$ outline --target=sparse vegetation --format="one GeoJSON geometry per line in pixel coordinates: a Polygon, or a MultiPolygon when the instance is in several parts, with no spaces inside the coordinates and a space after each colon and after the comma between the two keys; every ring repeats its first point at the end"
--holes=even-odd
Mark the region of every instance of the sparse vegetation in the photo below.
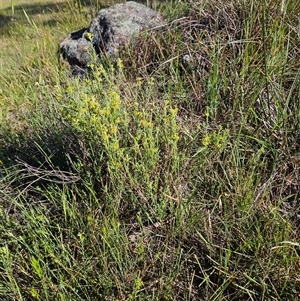
{"type": "Polygon", "coordinates": [[[71,31],[87,25],[98,9],[99,2],[72,1],[55,4],[14,6],[15,19],[7,18],[10,9],[0,11],[2,38],[0,53],[0,233],[0,299],[5,300],[283,300],[300,300],[299,182],[300,178],[300,51],[300,7],[297,0],[277,1],[214,0],[210,1],[175,1],[159,6],[171,25],[154,34],[141,35],[137,47],[124,49],[116,65],[95,61],[91,64],[92,76],[82,80],[71,78],[57,58],[58,41],[71,31]]]}

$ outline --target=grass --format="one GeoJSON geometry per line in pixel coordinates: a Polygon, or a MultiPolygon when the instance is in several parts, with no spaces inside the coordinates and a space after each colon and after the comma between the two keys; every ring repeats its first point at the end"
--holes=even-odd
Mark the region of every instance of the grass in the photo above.
{"type": "MultiPolygon", "coordinates": [[[[1,0],[0,2],[0,6],[2,10],[3,9],[10,7],[10,9],[12,5],[14,6],[18,6],[22,4],[24,5],[25,4],[26,6],[26,2],[25,0],[21,1],[23,0],[1,0]]],[[[43,0],[34,0],[36,1],[31,1],[31,4],[35,4],[35,3],[39,4],[44,3],[50,3],[55,1],[43,0]]],[[[57,0],[54,2],[62,2],[62,0],[57,0]]]]}
{"type": "Polygon", "coordinates": [[[15,6],[16,21],[7,20],[1,25],[2,35],[0,82],[0,294],[1,300],[297,300],[300,294],[299,185],[299,123],[300,114],[299,103],[299,6],[297,0],[275,1],[209,1],[172,2],[160,7],[170,25],[155,34],[142,35],[137,41],[137,46],[124,49],[117,64],[92,62],[93,76],[82,80],[70,78],[66,65],[59,63],[57,56],[58,41],[71,31],[85,26],[97,11],[96,7],[83,4],[79,7],[72,2],[44,6],[42,15],[34,5],[26,7],[26,14],[15,6]]]}

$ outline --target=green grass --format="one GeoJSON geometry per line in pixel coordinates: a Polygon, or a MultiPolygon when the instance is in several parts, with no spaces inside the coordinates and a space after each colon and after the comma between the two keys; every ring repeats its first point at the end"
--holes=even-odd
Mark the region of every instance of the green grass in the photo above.
{"type": "MultiPolygon", "coordinates": [[[[137,46],[125,49],[116,65],[92,61],[93,77],[82,80],[70,78],[67,66],[57,59],[58,42],[73,30],[86,26],[98,9],[87,5],[77,6],[71,1],[56,6],[46,5],[42,8],[28,5],[25,11],[15,7],[16,21],[6,20],[2,25],[0,87],[0,300],[274,300],[298,300],[300,293],[299,185],[300,181],[299,139],[300,121],[299,5],[297,0],[275,1],[215,1],[172,2],[159,8],[171,24],[156,35],[142,35],[137,41],[137,46]],[[192,54],[196,64],[183,59],[192,54]]],[[[1,15],[9,15],[9,10],[2,10],[1,15]]]]}
{"type": "MultiPolygon", "coordinates": [[[[7,8],[13,6],[11,5],[15,6],[23,4],[24,5],[28,4],[28,1],[24,0],[1,0],[0,3],[0,8],[3,9],[7,8]]],[[[47,0],[32,0],[34,1],[30,1],[30,3],[31,5],[36,4],[49,3],[53,2],[55,3],[62,2],[62,0],[51,1],[47,0]]]]}

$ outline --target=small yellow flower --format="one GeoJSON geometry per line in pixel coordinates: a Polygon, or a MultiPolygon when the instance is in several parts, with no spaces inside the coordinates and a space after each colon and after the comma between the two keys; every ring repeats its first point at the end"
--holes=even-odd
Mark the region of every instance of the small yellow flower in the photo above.
{"type": "Polygon", "coordinates": [[[123,70],[124,69],[124,65],[122,60],[119,58],[117,60],[117,68],[118,66],[119,70],[123,70]]]}
{"type": "Polygon", "coordinates": [[[92,115],[90,119],[91,124],[96,126],[99,122],[99,119],[96,115],[92,115]]]}
{"type": "Polygon", "coordinates": [[[144,119],[143,118],[140,122],[141,125],[147,128],[148,127],[149,128],[153,128],[153,123],[148,121],[144,119]]]}
{"type": "Polygon", "coordinates": [[[107,142],[109,139],[109,135],[106,133],[102,133],[102,138],[104,142],[107,142]]]}
{"type": "Polygon", "coordinates": [[[133,282],[135,282],[134,285],[136,290],[140,290],[144,285],[144,284],[141,278],[139,277],[133,282]]]}
{"type": "Polygon", "coordinates": [[[101,75],[105,75],[106,73],[106,71],[103,65],[101,64],[100,63],[99,67],[98,67],[96,72],[98,72],[99,76],[101,75]]]}
{"type": "Polygon", "coordinates": [[[170,110],[170,114],[173,116],[177,115],[178,111],[178,109],[176,106],[175,108],[171,108],[170,110]]]}
{"type": "Polygon", "coordinates": [[[109,68],[112,73],[116,70],[115,69],[113,65],[114,64],[110,64],[109,68]]]}
{"type": "Polygon", "coordinates": [[[177,134],[173,134],[173,136],[172,137],[175,142],[177,142],[179,139],[179,135],[177,134]]]}
{"type": "Polygon", "coordinates": [[[85,240],[85,237],[83,233],[79,232],[77,235],[79,239],[79,240],[82,244],[85,240]]]}
{"type": "Polygon", "coordinates": [[[101,72],[97,69],[94,73],[94,75],[95,79],[99,82],[102,82],[101,72]]]}
{"type": "Polygon", "coordinates": [[[78,127],[79,125],[79,120],[78,119],[74,119],[73,121],[73,125],[74,127],[78,127]]]}
{"type": "Polygon", "coordinates": [[[208,135],[206,135],[202,140],[202,145],[206,147],[210,145],[211,143],[211,137],[208,135]]]}
{"type": "Polygon", "coordinates": [[[110,98],[110,107],[113,109],[119,109],[120,107],[121,102],[120,97],[120,96],[117,92],[113,91],[109,91],[111,92],[108,92],[108,94],[110,98]]]}
{"type": "Polygon", "coordinates": [[[112,99],[111,102],[111,108],[116,110],[120,108],[120,99],[112,99]]]}
{"type": "Polygon", "coordinates": [[[110,113],[111,112],[107,109],[101,109],[98,111],[99,115],[104,115],[108,116],[110,113]]]}
{"type": "Polygon", "coordinates": [[[137,86],[140,87],[141,86],[143,82],[143,78],[139,77],[135,80],[137,80],[137,86]]]}
{"type": "Polygon", "coordinates": [[[87,32],[85,36],[86,39],[90,41],[94,40],[93,39],[93,34],[91,32],[87,32]]]}
{"type": "Polygon", "coordinates": [[[85,114],[88,110],[87,107],[81,107],[79,110],[78,115],[81,116],[85,114]]]}
{"type": "Polygon", "coordinates": [[[112,125],[110,129],[110,132],[112,135],[117,133],[117,127],[114,125],[112,125]]]}
{"type": "Polygon", "coordinates": [[[71,94],[72,93],[74,92],[74,87],[72,86],[68,86],[67,88],[67,92],[71,94]]]}
{"type": "Polygon", "coordinates": [[[114,142],[111,146],[112,150],[115,151],[119,150],[119,144],[117,140],[116,142],[114,142]]]}
{"type": "Polygon", "coordinates": [[[139,117],[141,117],[139,118],[143,117],[144,113],[140,111],[134,111],[133,115],[134,113],[134,116],[139,117]]]}
{"type": "Polygon", "coordinates": [[[91,111],[96,112],[96,111],[99,107],[99,103],[94,99],[91,99],[88,103],[89,108],[91,111]]]}

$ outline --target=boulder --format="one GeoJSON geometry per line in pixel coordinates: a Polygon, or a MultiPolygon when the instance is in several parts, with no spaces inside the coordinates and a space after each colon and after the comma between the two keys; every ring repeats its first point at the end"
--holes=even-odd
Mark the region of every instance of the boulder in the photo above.
{"type": "Polygon", "coordinates": [[[88,65],[91,61],[94,54],[96,54],[100,60],[106,57],[112,60],[115,60],[121,48],[133,42],[135,38],[142,30],[153,29],[167,24],[160,13],[134,1],[130,1],[125,3],[119,4],[100,10],[90,24],[89,27],[70,33],[60,44],[60,51],[62,58],[68,61],[72,68],[74,75],[82,74],[88,70],[88,65]]]}

